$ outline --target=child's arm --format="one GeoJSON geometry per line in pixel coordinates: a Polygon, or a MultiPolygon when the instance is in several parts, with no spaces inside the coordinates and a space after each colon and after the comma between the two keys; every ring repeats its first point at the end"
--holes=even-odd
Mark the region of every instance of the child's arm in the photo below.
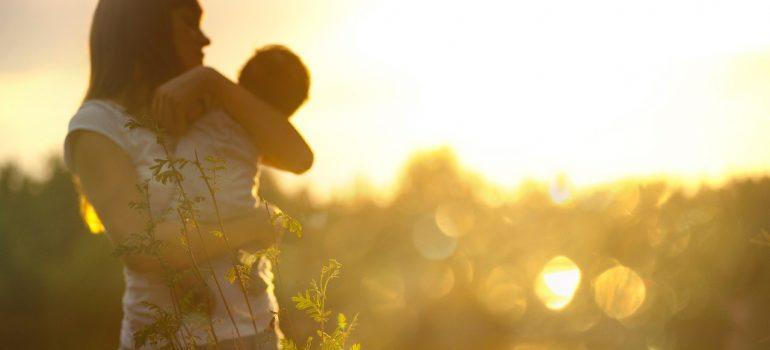
{"type": "Polygon", "coordinates": [[[172,119],[186,118],[190,113],[182,107],[191,105],[190,101],[199,100],[204,96],[210,95],[228,112],[230,116],[244,128],[265,157],[270,158],[275,167],[300,174],[308,170],[313,164],[313,153],[300,134],[286,118],[269,105],[258,98],[244,88],[232,82],[212,68],[202,66],[193,69],[167,82],[157,90],[153,104],[154,115],[175,114],[172,119]]]}
{"type": "Polygon", "coordinates": [[[287,118],[245,89],[223,77],[218,73],[212,70],[215,82],[212,86],[213,94],[234,119],[250,134],[252,139],[263,155],[264,159],[269,161],[274,167],[299,174],[306,172],[312,165],[314,156],[309,146],[287,118]]]}
{"type": "Polygon", "coordinates": [[[277,162],[270,157],[266,155],[263,155],[261,161],[262,165],[268,166],[279,170],[294,172],[290,169],[285,168],[279,163],[281,162],[277,162]]]}

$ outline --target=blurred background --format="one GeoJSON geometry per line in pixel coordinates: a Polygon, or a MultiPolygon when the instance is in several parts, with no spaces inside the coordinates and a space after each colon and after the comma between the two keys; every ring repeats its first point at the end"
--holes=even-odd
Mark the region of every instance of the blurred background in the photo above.
{"type": "MultiPolygon", "coordinates": [[[[343,263],[343,277],[332,286],[330,303],[335,310],[361,315],[354,339],[373,349],[770,349],[770,178],[770,137],[770,20],[770,3],[759,1],[547,1],[543,2],[362,0],[204,1],[204,30],[212,39],[205,62],[233,78],[256,47],[281,42],[302,56],[313,77],[310,102],[293,119],[316,152],[316,164],[308,174],[298,177],[275,172],[264,173],[260,193],[303,222],[306,237],[284,242],[279,299],[288,310],[290,296],[304,289],[329,257],[343,263]]],[[[104,235],[91,235],[81,219],[72,182],[59,157],[67,123],[80,104],[88,79],[87,36],[95,0],[3,0],[0,4],[0,198],[0,348],[116,348],[120,323],[121,267],[104,235]]],[[[312,327],[300,313],[290,312],[293,336],[308,336],[312,327]]]]}

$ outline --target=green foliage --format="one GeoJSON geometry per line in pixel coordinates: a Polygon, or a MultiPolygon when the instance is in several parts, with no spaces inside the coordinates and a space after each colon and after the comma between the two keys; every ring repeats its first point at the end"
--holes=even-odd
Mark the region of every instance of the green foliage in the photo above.
{"type": "Polygon", "coordinates": [[[116,245],[113,251],[113,255],[117,257],[123,257],[129,255],[144,255],[155,256],[160,254],[161,250],[169,244],[163,241],[157,240],[146,234],[131,234],[122,242],[116,245]]]}
{"type": "Polygon", "coordinates": [[[228,281],[232,284],[237,280],[241,283],[243,288],[248,288],[248,283],[249,283],[252,265],[247,265],[238,263],[228,270],[226,277],[228,281]]]}
{"type": "MultiPolygon", "coordinates": [[[[357,325],[358,314],[348,323],[344,314],[340,313],[337,319],[337,324],[334,330],[330,334],[319,330],[318,335],[322,338],[321,350],[341,350],[345,349],[347,339],[357,325]]],[[[350,349],[359,349],[361,348],[360,344],[353,344],[350,349]]]]}
{"type": "MultiPolygon", "coordinates": [[[[191,250],[187,222],[200,234],[196,205],[204,200],[200,197],[190,198],[183,184],[184,177],[179,170],[191,163],[197,168],[202,182],[208,190],[219,224],[219,229],[208,232],[213,236],[223,240],[233,256],[233,265],[223,277],[232,284],[238,281],[250,313],[252,312],[247,291],[252,268],[258,257],[266,257],[277,269],[280,250],[276,247],[271,247],[250,255],[237,259],[222,224],[216,197],[217,187],[217,173],[226,170],[225,160],[210,155],[205,157],[206,165],[202,164],[197,153],[194,160],[176,159],[172,157],[165,145],[162,130],[153,125],[157,141],[166,153],[166,158],[156,158],[150,168],[154,180],[164,184],[171,182],[176,185],[179,192],[176,209],[183,226],[180,236],[180,243],[188,253],[196,271],[195,276],[202,282],[200,271],[195,263],[196,260],[204,261],[209,267],[211,275],[237,334],[239,334],[226,299],[204,249],[204,256],[196,258],[191,250]]],[[[182,287],[182,297],[176,296],[178,288],[188,280],[182,273],[166,270],[167,282],[174,301],[173,311],[165,310],[156,305],[149,305],[155,316],[154,321],[135,334],[136,340],[139,345],[149,344],[177,349],[183,346],[176,338],[181,325],[189,312],[202,310],[201,302],[194,302],[198,299],[194,293],[184,292],[191,289],[182,287]]],[[[301,300],[303,295],[296,296],[297,307],[311,314],[321,325],[318,334],[321,338],[322,349],[343,349],[345,340],[355,324],[355,319],[349,326],[343,314],[339,314],[337,327],[330,333],[326,333],[323,326],[332,311],[325,310],[326,289],[330,280],[338,278],[341,266],[336,260],[332,260],[322,268],[320,282],[312,281],[312,288],[306,291],[307,302],[301,300]]],[[[163,262],[161,250],[168,245],[154,239],[155,222],[152,217],[149,205],[149,179],[138,188],[144,194],[145,200],[138,203],[128,203],[131,208],[150,213],[147,228],[147,233],[143,235],[132,235],[116,249],[116,254],[123,256],[130,254],[147,254],[155,256],[163,266],[168,266],[163,262]]],[[[302,226],[299,221],[277,209],[270,216],[271,225],[278,230],[278,242],[285,231],[302,237],[302,226]]],[[[130,129],[143,126],[132,121],[125,125],[130,129]]],[[[252,320],[255,332],[259,331],[252,313],[252,320]]],[[[211,333],[214,337],[211,341],[217,342],[212,326],[211,333]]],[[[307,350],[312,343],[312,338],[308,338],[307,350]]],[[[268,203],[264,201],[266,209],[270,212],[268,203]]]]}
{"type": "Polygon", "coordinates": [[[124,126],[126,129],[131,130],[144,127],[144,125],[140,122],[134,119],[130,119],[124,126]]]}
{"type": "Polygon", "coordinates": [[[341,264],[332,258],[328,264],[323,266],[321,272],[319,281],[312,280],[310,284],[310,288],[305,290],[304,293],[299,293],[292,298],[297,309],[304,311],[317,322],[322,323],[326,322],[331,314],[331,311],[325,309],[326,295],[327,288],[330,281],[340,276],[341,264]]]}
{"type": "MultiPolygon", "coordinates": [[[[328,285],[333,280],[339,278],[342,266],[336,259],[330,259],[328,263],[322,267],[319,279],[311,281],[310,287],[303,292],[298,294],[292,298],[297,309],[304,312],[318,324],[318,328],[316,334],[320,340],[319,348],[322,350],[345,350],[347,341],[357,324],[358,314],[349,323],[345,314],[339,313],[337,317],[337,322],[335,327],[331,332],[327,332],[325,328],[327,322],[332,314],[332,311],[328,309],[326,305],[328,285]]],[[[297,349],[296,345],[291,339],[281,343],[281,348],[290,350],[297,349]]],[[[309,350],[312,348],[313,340],[313,336],[307,338],[304,349],[309,350]]],[[[349,349],[360,350],[360,344],[355,344],[349,349]]]]}
{"type": "Polygon", "coordinates": [[[176,183],[180,183],[185,179],[179,170],[185,167],[191,161],[181,158],[172,159],[172,160],[156,158],[153,165],[149,167],[152,170],[153,178],[157,181],[165,185],[169,182],[173,181],[176,183]]]}
{"type": "Polygon", "coordinates": [[[155,348],[164,349],[175,349],[176,335],[180,328],[180,320],[175,315],[159,306],[148,302],[143,302],[142,305],[150,309],[154,316],[154,322],[146,325],[139,330],[134,335],[134,341],[138,349],[147,344],[151,345],[155,348]]]}
{"type": "MultiPolygon", "coordinates": [[[[276,207],[275,211],[270,215],[271,224],[275,227],[279,227],[285,231],[295,234],[298,238],[302,238],[303,233],[303,229],[301,223],[297,220],[291,216],[285,213],[276,207]]],[[[268,202],[264,202],[266,206],[270,207],[269,206],[268,202]]]]}
{"type": "Polygon", "coordinates": [[[205,157],[205,161],[209,163],[210,165],[209,169],[216,172],[217,171],[225,171],[226,169],[226,160],[212,155],[209,155],[205,157]]]}

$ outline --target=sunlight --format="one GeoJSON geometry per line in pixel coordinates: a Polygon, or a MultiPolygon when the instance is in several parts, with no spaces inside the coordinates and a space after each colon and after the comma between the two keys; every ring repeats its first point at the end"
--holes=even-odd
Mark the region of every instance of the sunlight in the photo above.
{"type": "Polygon", "coordinates": [[[412,232],[412,242],[417,251],[426,259],[436,261],[445,259],[454,254],[458,244],[457,238],[445,235],[437,226],[433,216],[425,216],[414,225],[412,232]]]}
{"type": "Polygon", "coordinates": [[[551,260],[545,265],[535,281],[535,292],[538,297],[549,309],[556,310],[561,310],[570,304],[579,286],[581,278],[581,272],[578,266],[570,259],[564,256],[557,256],[551,260]]]}
{"type": "MultiPolygon", "coordinates": [[[[506,349],[511,350],[702,349],[725,344],[740,348],[762,345],[769,306],[770,233],[766,210],[770,201],[770,0],[527,1],[359,0],[316,1],[173,0],[173,9],[152,0],[0,0],[0,114],[0,247],[6,248],[0,263],[0,300],[13,307],[0,323],[13,329],[7,342],[17,348],[116,348],[211,348],[288,334],[281,347],[352,349],[506,349]],[[285,124],[270,96],[243,91],[235,80],[243,64],[259,49],[274,43],[288,47],[305,62],[312,78],[308,101],[285,124]],[[179,101],[152,103],[170,112],[205,111],[247,128],[194,124],[199,113],[186,114],[187,121],[141,106],[126,109],[97,104],[79,110],[90,82],[99,82],[101,54],[105,73],[130,73],[131,81],[91,93],[118,104],[159,96],[179,101]],[[202,39],[188,7],[198,1],[203,11],[202,30],[211,40],[201,66],[158,89],[154,84],[172,77],[136,64],[131,51],[165,64],[155,68],[182,73],[190,38],[202,39]],[[231,172],[180,182],[175,165],[195,167],[180,141],[226,161],[231,172]],[[149,127],[159,118],[198,132],[150,137],[150,130],[123,128],[127,116],[149,127]],[[144,193],[138,204],[129,188],[146,180],[175,186],[144,193]],[[64,139],[69,130],[92,134],[89,141],[108,143],[102,150],[64,139]],[[97,211],[80,192],[112,199],[97,211]],[[286,172],[301,159],[313,161],[312,168],[301,174],[286,172]],[[107,215],[109,206],[142,210],[125,217],[107,215]],[[255,140],[225,140],[245,133],[255,140]],[[318,280],[318,262],[328,260],[318,280]]],[[[297,75],[277,58],[274,84],[290,86],[279,74],[297,75]]],[[[253,77],[271,77],[269,68],[253,77]]]]}
{"type": "Polygon", "coordinates": [[[363,298],[372,306],[372,310],[378,313],[391,314],[399,314],[404,312],[406,307],[405,288],[405,283],[404,279],[400,273],[392,269],[384,269],[381,271],[372,271],[365,277],[361,281],[361,287],[364,292],[363,298]]]}
{"type": "Polygon", "coordinates": [[[455,202],[453,203],[446,203],[441,205],[436,209],[435,218],[435,222],[441,232],[450,237],[459,237],[466,234],[472,230],[476,223],[476,219],[473,206],[462,202],[455,202]]]}
{"type": "MultiPolygon", "coordinates": [[[[400,146],[365,159],[352,155],[357,161],[367,162],[365,173],[381,186],[389,168],[381,160],[395,161],[394,154],[446,143],[456,150],[463,162],[495,182],[513,187],[526,177],[546,179],[565,172],[577,186],[591,185],[633,174],[672,174],[686,176],[691,181],[717,179],[740,169],[760,170],[767,157],[756,152],[733,152],[732,137],[753,130],[751,120],[735,123],[735,116],[743,114],[738,106],[715,102],[726,96],[718,87],[727,79],[723,74],[729,58],[768,39],[736,29],[717,29],[709,25],[711,16],[734,16],[741,11],[713,2],[703,5],[704,14],[692,20],[693,29],[681,29],[681,17],[671,14],[690,10],[681,4],[654,0],[648,4],[626,5],[597,1],[574,3],[559,0],[560,11],[541,3],[515,3],[484,0],[475,3],[472,14],[461,4],[398,0],[362,2],[353,12],[357,15],[340,22],[333,33],[352,42],[350,56],[357,64],[346,66],[340,72],[356,70],[362,62],[381,73],[356,89],[356,106],[372,105],[373,109],[361,113],[377,120],[383,114],[391,123],[378,124],[373,137],[399,135],[400,146]],[[382,99],[383,91],[401,91],[389,99],[382,99]],[[703,151],[705,145],[718,149],[719,156],[703,151]],[[678,44],[687,39],[696,40],[685,48],[678,44]],[[435,6],[442,7],[442,17],[434,16],[435,6]],[[742,41],[726,40],[732,35],[741,36],[742,41]],[[701,31],[696,38],[690,32],[701,31]]],[[[569,193],[556,191],[555,201],[564,201],[569,193]]],[[[329,66],[340,66],[337,55],[329,58],[329,66]]],[[[368,128],[359,118],[349,120],[357,126],[368,128]]],[[[756,1],[751,6],[766,7],[756,1]]]]}
{"type": "Polygon", "coordinates": [[[595,279],[593,285],[595,292],[595,300],[597,304],[604,312],[608,316],[614,319],[621,320],[629,317],[635,314],[643,304],[646,298],[646,287],[644,282],[635,271],[625,266],[617,266],[605,271],[595,279]]]}
{"type": "MultiPolygon", "coordinates": [[[[770,12],[770,5],[761,1],[743,1],[729,6],[719,1],[703,1],[696,13],[686,3],[657,0],[634,4],[591,0],[578,3],[562,0],[553,3],[480,0],[472,5],[431,1],[340,0],[323,6],[309,0],[287,2],[204,1],[204,29],[212,39],[205,62],[232,78],[257,46],[277,42],[287,44],[306,60],[313,77],[311,98],[294,120],[316,153],[316,164],[306,177],[281,176],[281,181],[294,190],[306,186],[316,200],[352,192],[350,184],[361,178],[370,180],[375,192],[392,193],[400,165],[415,151],[446,144],[456,150],[461,162],[497,184],[512,188],[528,178],[548,179],[566,173],[576,188],[634,175],[673,175],[691,182],[722,181],[729,175],[768,171],[769,153],[754,151],[769,147],[767,111],[769,26],[759,14],[770,12]]],[[[59,32],[46,25],[17,28],[36,35],[52,35],[50,42],[62,42],[34,52],[22,49],[7,59],[13,63],[39,62],[33,70],[12,67],[0,72],[0,90],[8,103],[0,104],[0,133],[6,141],[0,156],[18,158],[32,168],[50,149],[59,149],[68,116],[75,112],[88,80],[87,33],[92,0],[79,6],[62,6],[46,0],[37,5],[53,18],[64,10],[67,18],[79,18],[76,29],[59,32]],[[64,57],[61,62],[43,57],[64,57]]],[[[554,198],[558,203],[569,194],[558,187],[554,198]]]]}
{"type": "Polygon", "coordinates": [[[95,210],[88,200],[86,200],[84,196],[80,196],[80,205],[81,215],[87,227],[92,234],[100,234],[105,232],[105,227],[104,227],[95,210]]]}
{"type": "Polygon", "coordinates": [[[517,278],[521,273],[515,268],[511,266],[498,266],[490,272],[478,293],[479,300],[481,301],[487,311],[492,314],[505,317],[508,321],[513,322],[520,320],[524,315],[527,309],[527,294],[525,289],[516,283],[517,278]]]}
{"type": "Polygon", "coordinates": [[[568,181],[567,177],[564,175],[560,175],[550,186],[549,190],[549,194],[553,202],[558,205],[562,205],[567,203],[573,197],[571,186],[568,181]]]}
{"type": "Polygon", "coordinates": [[[445,296],[451,292],[455,284],[455,274],[453,270],[446,266],[430,265],[418,272],[420,277],[418,282],[423,295],[427,296],[428,298],[437,299],[445,296]]]}

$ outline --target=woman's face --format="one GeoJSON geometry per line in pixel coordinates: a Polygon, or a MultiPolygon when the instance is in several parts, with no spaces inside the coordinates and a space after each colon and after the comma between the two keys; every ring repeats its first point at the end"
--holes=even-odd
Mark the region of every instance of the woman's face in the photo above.
{"type": "Polygon", "coordinates": [[[187,6],[183,6],[172,10],[172,29],[175,48],[176,53],[185,71],[193,68],[202,65],[204,56],[202,48],[210,44],[210,39],[200,30],[201,13],[199,10],[187,6]]]}

